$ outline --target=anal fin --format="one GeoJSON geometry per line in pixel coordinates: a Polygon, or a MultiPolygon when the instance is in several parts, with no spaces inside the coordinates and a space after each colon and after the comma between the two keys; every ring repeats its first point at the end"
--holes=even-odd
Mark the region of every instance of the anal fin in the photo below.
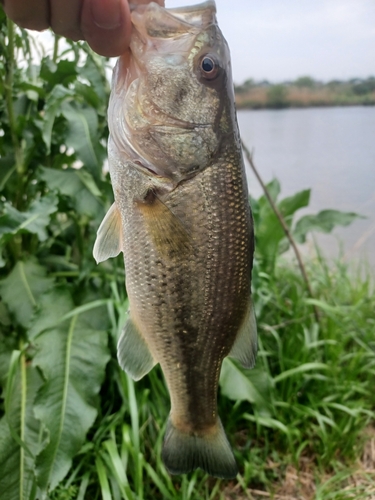
{"type": "Polygon", "coordinates": [[[117,345],[117,355],[120,366],[130,376],[135,380],[139,380],[151,370],[156,363],[144,339],[130,316],[126,323],[117,345]]]}
{"type": "Polygon", "coordinates": [[[122,226],[120,213],[115,203],[114,202],[108,211],[99,227],[93,250],[93,255],[97,263],[103,262],[109,258],[117,256],[122,250],[122,226]]]}
{"type": "Polygon", "coordinates": [[[247,311],[240,329],[230,352],[229,356],[238,360],[244,368],[253,368],[256,362],[257,348],[257,326],[251,296],[250,298],[247,311]]]}

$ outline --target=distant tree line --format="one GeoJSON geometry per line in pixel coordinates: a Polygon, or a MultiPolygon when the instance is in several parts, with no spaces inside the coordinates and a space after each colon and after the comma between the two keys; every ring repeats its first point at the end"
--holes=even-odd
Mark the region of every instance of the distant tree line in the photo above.
{"type": "Polygon", "coordinates": [[[299,107],[310,106],[357,105],[375,105],[375,77],[371,76],[367,78],[354,78],[347,80],[333,80],[326,82],[319,81],[309,76],[301,76],[295,80],[278,83],[272,83],[267,80],[256,81],[250,78],[246,80],[240,85],[235,85],[236,102],[238,107],[261,108],[267,107],[272,108],[299,107]]]}

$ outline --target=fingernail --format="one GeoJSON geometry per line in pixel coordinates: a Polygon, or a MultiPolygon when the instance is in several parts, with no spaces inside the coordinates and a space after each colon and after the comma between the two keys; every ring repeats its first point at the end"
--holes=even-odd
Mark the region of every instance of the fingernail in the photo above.
{"type": "Polygon", "coordinates": [[[122,21],[122,16],[121,9],[120,0],[91,0],[91,11],[93,19],[96,25],[101,28],[111,30],[116,28],[120,26],[122,21]]]}

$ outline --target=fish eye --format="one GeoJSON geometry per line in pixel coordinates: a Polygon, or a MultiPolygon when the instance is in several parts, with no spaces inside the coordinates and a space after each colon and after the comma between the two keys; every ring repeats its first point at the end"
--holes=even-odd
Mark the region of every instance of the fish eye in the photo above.
{"type": "Polygon", "coordinates": [[[209,57],[204,57],[201,63],[202,70],[207,73],[211,73],[214,69],[215,68],[215,64],[213,60],[209,57]]]}
{"type": "Polygon", "coordinates": [[[216,61],[216,57],[209,55],[204,55],[201,59],[200,63],[200,67],[202,75],[203,76],[207,79],[213,80],[217,75],[219,70],[219,65],[216,61]]]}

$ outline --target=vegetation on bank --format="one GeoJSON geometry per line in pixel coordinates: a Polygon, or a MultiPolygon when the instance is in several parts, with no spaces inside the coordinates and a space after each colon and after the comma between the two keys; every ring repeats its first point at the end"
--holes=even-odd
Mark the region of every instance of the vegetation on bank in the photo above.
{"type": "MultiPolygon", "coordinates": [[[[96,265],[91,254],[97,228],[113,199],[108,173],[103,170],[107,138],[106,111],[109,92],[104,62],[80,43],[61,52],[57,38],[53,55],[33,62],[28,35],[7,22],[0,8],[0,89],[4,98],[0,103],[0,494],[4,500],[132,500],[153,499],[182,500],[264,498],[267,491],[293,498],[290,488],[286,494],[286,482],[293,474],[295,491],[306,499],[363,499],[374,490],[373,461],[368,469],[356,466],[375,418],[375,362],[374,321],[375,295],[369,271],[364,279],[348,273],[345,264],[329,266],[320,254],[307,267],[313,293],[312,299],[293,261],[283,259],[289,245],[277,219],[265,197],[252,201],[257,242],[253,281],[254,299],[260,337],[260,349],[256,369],[246,372],[230,359],[224,363],[220,385],[219,411],[241,469],[236,481],[213,480],[199,470],[187,476],[169,477],[161,461],[161,448],[169,406],[169,397],[159,367],[136,384],[120,369],[116,357],[116,344],[128,312],[122,257],[96,265]],[[313,305],[319,309],[320,321],[314,318],[313,305]],[[28,62],[24,67],[15,63],[19,57],[28,62]]],[[[309,204],[309,189],[280,201],[280,184],[275,180],[267,187],[297,241],[302,242],[313,229],[328,232],[337,224],[347,225],[357,216],[330,210],[299,218],[297,210],[309,204]]]]}
{"type": "Polygon", "coordinates": [[[327,83],[320,82],[308,76],[304,76],[293,81],[277,84],[273,84],[267,81],[257,82],[251,79],[246,80],[242,85],[235,85],[236,104],[239,109],[244,108],[256,109],[269,108],[278,109],[290,107],[331,106],[364,105],[375,105],[375,77],[370,77],[366,79],[360,79],[358,78],[345,81],[334,80],[327,83]]]}

